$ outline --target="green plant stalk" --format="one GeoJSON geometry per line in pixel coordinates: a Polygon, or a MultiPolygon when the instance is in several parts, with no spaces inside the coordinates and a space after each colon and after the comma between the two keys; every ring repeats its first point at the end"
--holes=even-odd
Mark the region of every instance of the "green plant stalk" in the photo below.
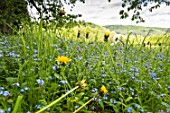
{"type": "Polygon", "coordinates": [[[94,99],[94,97],[92,98],[80,107],[76,110],[72,113],[77,113],[79,111],[85,106],[89,103],[94,99]]]}
{"type": "Polygon", "coordinates": [[[19,95],[16,102],[14,109],[12,112],[13,113],[17,113],[19,105],[21,105],[21,100],[22,102],[23,95],[19,95]]]}
{"type": "Polygon", "coordinates": [[[72,89],[67,93],[63,95],[54,101],[53,102],[42,109],[36,112],[36,113],[40,113],[47,109],[48,108],[49,108],[58,102],[69,94],[75,90],[79,88],[79,86],[76,86],[76,87],[72,89]]]}

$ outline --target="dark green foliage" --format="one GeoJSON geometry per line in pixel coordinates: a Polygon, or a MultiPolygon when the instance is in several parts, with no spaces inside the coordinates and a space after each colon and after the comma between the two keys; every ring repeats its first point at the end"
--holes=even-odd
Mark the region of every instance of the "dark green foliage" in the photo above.
{"type": "Polygon", "coordinates": [[[0,33],[9,34],[13,33],[17,29],[19,29],[20,24],[21,26],[22,21],[29,20],[29,16],[27,8],[27,2],[23,0],[0,0],[0,27],[1,25],[0,29],[0,33]]]}

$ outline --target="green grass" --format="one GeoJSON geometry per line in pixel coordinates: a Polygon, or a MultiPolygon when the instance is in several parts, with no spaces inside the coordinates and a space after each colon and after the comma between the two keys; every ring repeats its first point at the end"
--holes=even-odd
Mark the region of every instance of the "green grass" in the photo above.
{"type": "MultiPolygon", "coordinates": [[[[90,27],[88,28],[84,27],[69,29],[51,29],[45,30],[40,26],[30,26],[25,26],[19,35],[7,36],[1,36],[0,41],[0,109],[7,112],[9,107],[15,113],[25,113],[29,111],[33,113],[38,111],[46,106],[50,105],[50,109],[45,110],[46,112],[53,113],[73,113],[77,108],[79,113],[90,113],[95,112],[108,113],[112,112],[119,113],[128,113],[151,112],[155,113],[163,111],[168,111],[170,108],[170,99],[168,86],[170,86],[170,58],[169,45],[163,50],[164,42],[161,46],[155,47],[144,47],[141,45],[137,45],[135,41],[133,42],[130,35],[125,39],[126,47],[119,44],[110,45],[110,42],[105,43],[103,42],[104,28],[90,27]],[[59,56],[67,56],[72,61],[64,65],[59,64],[54,60],[59,56]],[[100,89],[103,85],[107,88],[108,92],[107,94],[101,94],[100,89]],[[82,87],[81,81],[86,79],[87,87],[82,87]],[[85,39],[86,30],[90,31],[89,39],[85,39]],[[78,29],[81,29],[81,37],[77,38],[78,29]],[[70,101],[72,100],[77,100],[74,102],[70,101]],[[94,42],[91,44],[88,42],[94,42]]],[[[148,42],[147,37],[138,42],[141,44],[144,39],[148,42]]],[[[160,37],[166,39],[170,36],[163,36],[160,37]]],[[[163,41],[165,42],[169,41],[169,39],[163,41]]]]}

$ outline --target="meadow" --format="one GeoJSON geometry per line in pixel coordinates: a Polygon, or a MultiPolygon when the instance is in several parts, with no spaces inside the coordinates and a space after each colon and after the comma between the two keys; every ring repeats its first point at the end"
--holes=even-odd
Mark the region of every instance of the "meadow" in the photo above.
{"type": "MultiPolygon", "coordinates": [[[[166,113],[170,112],[170,49],[169,45],[170,38],[169,34],[157,36],[131,37],[131,33],[122,39],[125,43],[124,47],[121,43],[111,44],[111,42],[103,42],[105,30],[107,29],[94,26],[82,27],[76,27],[72,29],[53,29],[53,28],[46,30],[40,26],[34,25],[27,25],[18,31],[18,35],[0,36],[0,113],[93,113],[97,112],[102,113],[166,113]],[[146,47],[143,46],[142,42],[146,42],[146,47]],[[89,32],[89,36],[85,37],[87,32],[89,32]],[[152,45],[147,45],[148,40],[152,45]]],[[[114,36],[115,32],[111,30],[110,37],[114,36]]]]}

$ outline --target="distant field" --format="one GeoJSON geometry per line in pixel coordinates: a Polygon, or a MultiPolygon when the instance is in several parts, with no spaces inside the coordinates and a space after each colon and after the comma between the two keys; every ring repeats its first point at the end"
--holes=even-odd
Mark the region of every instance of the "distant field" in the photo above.
{"type": "Polygon", "coordinates": [[[170,28],[163,28],[149,27],[138,26],[126,25],[109,25],[107,26],[102,26],[112,31],[113,30],[118,34],[123,34],[125,35],[130,33],[131,32],[134,34],[143,36],[147,35],[150,30],[150,35],[157,34],[162,35],[168,33],[170,33],[170,28]]]}
{"type": "Polygon", "coordinates": [[[118,25],[104,26],[99,26],[92,23],[82,23],[81,25],[70,29],[62,29],[60,32],[61,36],[69,39],[70,38],[77,40],[77,35],[79,30],[80,34],[79,40],[80,39],[86,40],[87,43],[95,41],[99,42],[103,42],[104,34],[105,36],[105,31],[109,30],[110,31],[110,35],[109,40],[112,42],[114,42],[115,38],[120,38],[121,38],[125,43],[129,34],[130,34],[129,42],[135,44],[141,44],[144,39],[145,44],[146,43],[150,42],[153,45],[157,45],[160,43],[164,45],[169,45],[170,43],[170,29],[169,32],[167,28],[153,28],[137,26],[126,26],[118,25]],[[85,37],[87,32],[89,32],[89,36],[87,40],[85,37]],[[114,38],[112,38],[113,36],[114,38]]]}

